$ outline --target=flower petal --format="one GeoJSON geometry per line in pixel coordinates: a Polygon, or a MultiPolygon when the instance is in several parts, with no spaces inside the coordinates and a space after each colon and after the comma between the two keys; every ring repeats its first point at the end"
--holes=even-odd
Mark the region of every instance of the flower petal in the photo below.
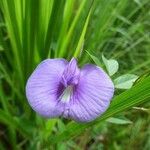
{"type": "Polygon", "coordinates": [[[63,85],[66,87],[69,85],[73,84],[77,84],[78,82],[78,78],[80,71],[77,65],[77,60],[74,58],[73,57],[66,67],[63,73],[62,80],[63,85]]]}
{"type": "Polygon", "coordinates": [[[29,103],[34,110],[39,114],[46,117],[54,117],[59,116],[63,113],[64,107],[63,109],[63,105],[57,105],[58,101],[58,98],[62,92],[64,88],[63,84],[61,84],[61,78],[65,68],[66,67],[68,63],[66,60],[62,59],[46,59],[45,61],[41,62],[35,70],[30,77],[27,82],[26,89],[26,95],[29,102],[29,103]]]}
{"type": "Polygon", "coordinates": [[[77,86],[73,97],[71,102],[73,103],[71,105],[70,103],[69,117],[79,122],[88,122],[93,120],[99,116],[104,112],[105,112],[109,105],[114,93],[114,86],[111,80],[107,74],[100,68],[94,65],[85,65],[81,70],[79,82],[77,86]]]}

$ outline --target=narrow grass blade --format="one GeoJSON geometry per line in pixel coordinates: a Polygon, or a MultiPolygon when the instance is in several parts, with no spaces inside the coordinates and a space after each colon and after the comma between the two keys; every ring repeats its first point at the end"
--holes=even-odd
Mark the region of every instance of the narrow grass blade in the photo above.
{"type": "Polygon", "coordinates": [[[82,11],[86,3],[86,0],[82,0],[79,9],[78,7],[78,11],[74,19],[73,20],[73,21],[67,34],[66,38],[63,43],[62,42],[61,48],[59,52],[59,57],[63,57],[63,56],[65,52],[70,39],[71,39],[71,37],[75,28],[76,25],[78,21],[82,11]]]}
{"type": "Polygon", "coordinates": [[[80,38],[77,45],[76,49],[74,53],[74,57],[76,58],[80,56],[78,55],[81,55],[81,51],[84,43],[84,40],[87,28],[90,18],[90,17],[92,10],[92,3],[91,6],[86,20],[83,28],[82,31],[80,38]]]}

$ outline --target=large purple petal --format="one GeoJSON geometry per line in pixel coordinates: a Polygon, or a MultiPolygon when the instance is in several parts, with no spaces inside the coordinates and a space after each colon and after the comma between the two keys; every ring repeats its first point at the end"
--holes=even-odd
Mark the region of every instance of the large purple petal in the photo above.
{"type": "Polygon", "coordinates": [[[47,59],[39,64],[37,68],[35,70],[30,77],[27,82],[26,89],[26,95],[29,102],[32,108],[38,113],[43,116],[48,117],[56,117],[62,115],[63,111],[64,110],[63,105],[57,105],[58,103],[58,99],[64,88],[60,81],[65,68],[66,67],[68,63],[66,60],[62,59],[47,59]]]}
{"type": "Polygon", "coordinates": [[[100,68],[94,65],[85,65],[81,70],[79,82],[75,89],[74,94],[71,101],[70,102],[70,107],[69,114],[68,116],[76,121],[81,122],[88,122],[93,120],[99,116],[104,112],[105,112],[109,105],[114,93],[114,86],[111,80],[107,74],[100,68]]]}

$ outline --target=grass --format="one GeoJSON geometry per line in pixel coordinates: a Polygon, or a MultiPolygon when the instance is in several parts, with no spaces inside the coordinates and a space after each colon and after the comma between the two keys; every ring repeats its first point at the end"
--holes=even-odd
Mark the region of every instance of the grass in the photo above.
{"type": "Polygon", "coordinates": [[[60,150],[73,149],[81,150],[87,148],[91,150],[100,149],[110,149],[118,150],[127,149],[148,150],[150,146],[150,128],[149,123],[150,119],[149,115],[150,111],[149,109],[150,105],[149,101],[150,97],[150,77],[145,74],[149,73],[150,55],[150,36],[149,32],[150,24],[150,0],[145,0],[141,1],[137,0],[111,0],[107,1],[103,0],[76,0],[69,1],[47,0],[1,0],[0,3],[0,149],[32,149],[56,149],[60,150]],[[94,55],[100,62],[102,53],[108,58],[118,59],[120,70],[111,78],[114,79],[122,74],[131,73],[141,76],[139,83],[135,84],[131,89],[123,91],[117,90],[114,98],[107,112],[101,117],[92,123],[83,125],[67,120],[59,118],[53,119],[45,119],[35,114],[28,104],[24,92],[26,81],[38,63],[47,58],[63,57],[69,60],[74,56],[78,59],[80,67],[86,63],[94,63],[87,51],[94,55]],[[131,121],[133,123],[120,125],[115,122],[111,123],[106,120],[110,117],[113,117],[131,121]]]}

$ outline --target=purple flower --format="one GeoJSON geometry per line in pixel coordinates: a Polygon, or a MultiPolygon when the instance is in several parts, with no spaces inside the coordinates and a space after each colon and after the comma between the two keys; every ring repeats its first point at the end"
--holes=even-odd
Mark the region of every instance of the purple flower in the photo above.
{"type": "Polygon", "coordinates": [[[104,112],[105,112],[109,105],[111,99],[112,99],[114,92],[114,85],[109,77],[101,68],[94,65],[88,64],[84,66],[84,67],[80,69],[78,68],[76,58],[71,58],[73,59],[69,62],[64,59],[47,59],[40,63],[32,74],[28,80],[26,87],[26,95],[30,105],[37,113],[43,116],[51,118],[62,116],[66,118],[70,118],[78,122],[88,122],[93,120],[99,116],[104,112]]]}

